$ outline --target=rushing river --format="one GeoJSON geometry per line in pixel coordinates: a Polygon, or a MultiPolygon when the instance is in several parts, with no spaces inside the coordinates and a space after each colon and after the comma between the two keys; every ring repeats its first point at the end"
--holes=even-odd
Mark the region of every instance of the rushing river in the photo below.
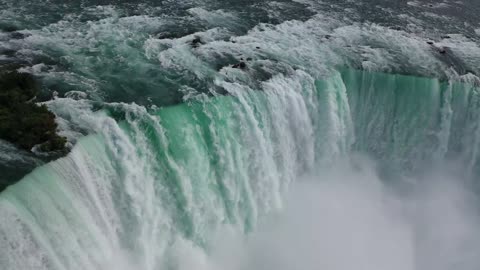
{"type": "Polygon", "coordinates": [[[65,157],[46,163],[36,154],[19,150],[0,140],[0,181],[15,182],[0,194],[0,270],[191,270],[294,270],[472,270],[480,268],[480,77],[480,5],[475,1],[338,1],[328,0],[232,1],[228,0],[114,1],[51,1],[0,0],[0,63],[23,63],[21,71],[33,74],[41,84],[42,95],[52,97],[43,102],[57,117],[58,133],[67,138],[72,151],[65,157]]]}

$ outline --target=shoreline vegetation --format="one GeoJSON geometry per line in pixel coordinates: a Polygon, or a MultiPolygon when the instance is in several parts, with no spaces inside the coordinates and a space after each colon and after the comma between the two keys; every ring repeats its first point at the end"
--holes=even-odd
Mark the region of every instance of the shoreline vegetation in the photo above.
{"type": "Polygon", "coordinates": [[[38,145],[38,150],[42,152],[65,151],[66,138],[59,136],[56,131],[55,115],[44,105],[40,105],[34,102],[39,91],[38,86],[35,80],[31,74],[18,72],[17,70],[2,69],[0,72],[0,138],[12,143],[18,147],[28,151],[38,145]]]}
{"type": "MultiPolygon", "coordinates": [[[[24,150],[39,159],[46,161],[66,155],[68,152],[66,145],[67,139],[57,134],[57,124],[55,121],[56,116],[45,105],[36,103],[36,98],[40,93],[40,89],[38,83],[32,74],[19,72],[20,66],[13,64],[8,64],[4,65],[0,65],[0,139],[8,142],[14,145],[19,149],[24,150]]],[[[0,192],[4,190],[9,185],[14,183],[19,179],[2,179],[0,186],[0,192]]]]}

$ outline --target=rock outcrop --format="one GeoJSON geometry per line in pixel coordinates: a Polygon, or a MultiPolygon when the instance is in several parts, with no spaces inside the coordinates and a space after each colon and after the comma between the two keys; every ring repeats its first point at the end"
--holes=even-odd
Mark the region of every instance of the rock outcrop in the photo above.
{"type": "Polygon", "coordinates": [[[47,109],[46,105],[41,105],[34,103],[36,96],[39,92],[38,86],[33,76],[27,73],[21,73],[15,70],[2,68],[0,66],[0,138],[10,142],[27,151],[31,151],[34,146],[38,146],[38,150],[45,152],[62,152],[66,151],[66,139],[58,135],[56,131],[57,127],[55,120],[55,115],[47,109]]]}

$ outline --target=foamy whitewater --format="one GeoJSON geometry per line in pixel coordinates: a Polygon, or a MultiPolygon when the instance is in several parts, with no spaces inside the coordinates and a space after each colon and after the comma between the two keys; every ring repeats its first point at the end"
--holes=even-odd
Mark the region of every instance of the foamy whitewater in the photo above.
{"type": "Polygon", "coordinates": [[[19,39],[5,31],[0,34],[0,47],[10,49],[5,61],[25,61],[22,71],[37,76],[45,93],[56,97],[43,103],[58,116],[59,134],[68,138],[72,151],[64,158],[45,164],[29,153],[18,152],[8,143],[0,144],[0,161],[7,175],[16,166],[34,164],[35,170],[0,194],[0,270],[160,270],[247,270],[358,270],[471,270],[480,268],[480,209],[478,180],[480,173],[480,39],[474,35],[480,25],[469,16],[477,5],[457,2],[434,5],[421,1],[383,5],[370,0],[354,4],[306,1],[249,2],[239,8],[238,3],[187,1],[139,4],[126,1],[108,5],[89,0],[81,4],[64,3],[59,0],[52,4],[0,0],[0,24],[14,24],[24,36],[19,39]],[[465,19],[445,10],[461,6],[465,11],[465,19]],[[395,27],[383,21],[381,14],[390,14],[395,27]],[[377,18],[364,19],[370,14],[380,14],[377,18]],[[247,68],[234,67],[243,61],[247,68]]]}

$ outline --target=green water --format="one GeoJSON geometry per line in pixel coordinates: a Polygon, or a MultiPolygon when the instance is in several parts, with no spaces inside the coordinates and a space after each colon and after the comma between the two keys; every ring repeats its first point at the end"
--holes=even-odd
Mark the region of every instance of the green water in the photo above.
{"type": "Polygon", "coordinates": [[[436,3],[429,1],[235,1],[73,1],[54,0],[43,2],[0,0],[0,67],[16,63],[37,79],[42,92],[36,101],[43,102],[57,117],[58,133],[67,138],[72,151],[64,158],[45,164],[41,152],[18,152],[14,146],[0,140],[0,180],[11,183],[25,177],[0,194],[0,269],[13,270],[139,269],[143,270],[300,269],[477,270],[480,251],[478,193],[480,126],[479,71],[480,52],[476,14],[478,4],[471,1],[436,3]]]}
{"type": "Polygon", "coordinates": [[[0,225],[0,233],[2,238],[0,263],[6,269],[108,269],[121,266],[124,259],[126,269],[156,269],[163,267],[178,269],[174,247],[179,243],[186,244],[199,252],[211,250],[214,233],[225,228],[232,228],[246,234],[254,231],[262,218],[283,208],[283,200],[290,185],[307,173],[360,150],[406,173],[449,160],[460,160],[466,177],[474,174],[478,164],[476,153],[478,132],[464,132],[479,129],[472,114],[477,108],[478,89],[465,84],[447,84],[434,79],[347,70],[326,80],[316,80],[300,70],[290,76],[277,76],[264,83],[261,91],[223,82],[230,92],[228,96],[204,97],[178,105],[160,109],[153,114],[136,105],[114,104],[105,112],[94,112],[94,118],[100,128],[97,134],[82,138],[67,157],[39,168],[18,183],[8,188],[0,197],[0,212],[4,220],[0,225]],[[120,123],[109,117],[117,111],[125,112],[120,123]]]}

